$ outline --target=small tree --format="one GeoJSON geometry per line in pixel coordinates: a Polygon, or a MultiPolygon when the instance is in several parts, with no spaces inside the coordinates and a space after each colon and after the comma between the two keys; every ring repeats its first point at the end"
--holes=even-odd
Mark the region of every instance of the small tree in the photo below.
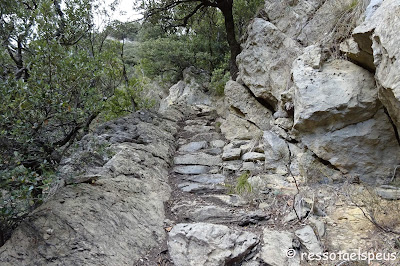
{"type": "Polygon", "coordinates": [[[221,11],[222,15],[223,15],[227,40],[230,50],[230,72],[233,79],[236,79],[238,72],[238,68],[236,62],[236,58],[241,50],[239,42],[237,41],[235,27],[233,12],[233,0],[156,0],[158,1],[150,0],[141,0],[140,8],[146,11],[144,14],[145,19],[155,19],[161,22],[168,27],[184,27],[188,25],[190,19],[197,13],[204,12],[208,8],[216,8],[221,11]]]}

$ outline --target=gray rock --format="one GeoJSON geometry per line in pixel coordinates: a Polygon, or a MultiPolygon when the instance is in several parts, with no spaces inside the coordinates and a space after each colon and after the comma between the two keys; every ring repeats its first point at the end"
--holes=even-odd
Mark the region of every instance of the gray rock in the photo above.
{"type": "Polygon", "coordinates": [[[316,230],[315,230],[318,235],[319,238],[322,238],[325,234],[325,223],[322,221],[312,216],[307,219],[313,224],[316,230]]]}
{"type": "Polygon", "coordinates": [[[301,47],[296,41],[287,36],[274,25],[271,23],[259,18],[255,18],[250,24],[247,31],[248,35],[243,47],[242,53],[238,55],[237,60],[239,71],[239,77],[243,82],[253,93],[256,97],[264,99],[272,106],[277,109],[281,94],[287,89],[290,81],[290,67],[294,59],[301,54],[301,47]]]}
{"type": "Polygon", "coordinates": [[[381,186],[376,188],[375,190],[376,192],[381,198],[389,200],[399,200],[400,198],[400,188],[398,187],[391,186],[387,185],[383,185],[381,186]]]}
{"type": "Polygon", "coordinates": [[[228,227],[223,225],[219,225],[203,223],[197,223],[193,224],[176,224],[169,234],[168,245],[170,255],[175,265],[180,266],[192,266],[203,265],[207,266],[216,265],[228,265],[236,261],[241,261],[252,249],[259,241],[258,237],[254,234],[249,232],[233,230],[228,227]]]}
{"type": "Polygon", "coordinates": [[[373,118],[366,121],[345,127],[335,131],[327,132],[323,130],[313,134],[305,135],[302,138],[303,143],[320,158],[329,162],[344,173],[348,173],[355,177],[359,177],[364,181],[372,183],[379,182],[392,175],[394,168],[398,163],[400,156],[400,148],[397,142],[392,125],[383,110],[379,110],[373,118]]]}
{"type": "Polygon", "coordinates": [[[204,174],[202,175],[190,175],[182,177],[182,179],[194,182],[206,184],[219,184],[224,182],[225,180],[225,176],[220,174],[204,174]]]}
{"type": "Polygon", "coordinates": [[[256,138],[262,136],[262,131],[256,126],[244,119],[232,114],[229,114],[227,118],[222,123],[220,128],[226,139],[231,140],[235,139],[244,140],[248,140],[256,138]]]}
{"type": "Polygon", "coordinates": [[[224,186],[216,184],[199,183],[195,182],[186,182],[178,184],[178,188],[179,188],[184,192],[200,194],[209,193],[223,193],[226,189],[224,186]]]}
{"type": "Polygon", "coordinates": [[[193,133],[204,133],[209,132],[216,129],[214,128],[216,127],[211,126],[193,125],[188,125],[184,127],[184,130],[193,133]]]}
{"type": "Polygon", "coordinates": [[[167,109],[174,104],[179,105],[192,105],[199,104],[210,105],[211,103],[209,96],[204,93],[206,89],[203,82],[204,82],[210,79],[207,75],[194,75],[198,71],[192,67],[191,67],[184,70],[183,75],[185,79],[180,81],[174,85],[170,88],[168,97],[161,101],[159,111],[163,112],[167,109]]]}
{"type": "Polygon", "coordinates": [[[215,132],[211,132],[209,133],[201,133],[197,134],[190,138],[190,141],[194,142],[207,141],[207,142],[211,141],[215,139],[219,139],[221,137],[220,134],[219,134],[215,132]]]}
{"type": "Polygon", "coordinates": [[[212,166],[217,165],[222,162],[221,157],[219,156],[215,156],[204,153],[197,153],[193,154],[188,154],[177,156],[174,159],[174,164],[179,165],[201,165],[212,166]]]}
{"type": "Polygon", "coordinates": [[[207,148],[207,142],[205,141],[202,141],[198,142],[191,142],[180,147],[178,151],[183,152],[194,152],[202,149],[207,148]]]}
{"type": "Polygon", "coordinates": [[[222,155],[222,160],[227,161],[231,160],[235,160],[240,159],[241,153],[241,149],[239,148],[232,148],[234,149],[224,150],[224,151],[222,155]]]}
{"type": "Polygon", "coordinates": [[[266,169],[271,169],[276,170],[281,173],[287,172],[287,167],[290,162],[290,154],[288,145],[285,140],[279,137],[278,135],[271,131],[264,131],[263,137],[264,143],[265,155],[265,159],[266,169]]]}
{"type": "Polygon", "coordinates": [[[221,140],[213,140],[210,142],[210,146],[216,148],[223,148],[225,145],[225,141],[221,140]]]}
{"type": "Polygon", "coordinates": [[[252,161],[265,160],[265,154],[263,153],[251,152],[247,152],[249,153],[245,153],[242,157],[242,160],[245,161],[252,161]]]}
{"type": "Polygon", "coordinates": [[[13,233],[11,237],[0,249],[0,265],[130,265],[153,249],[159,247],[166,237],[163,222],[165,218],[164,204],[169,198],[171,189],[168,184],[168,169],[175,149],[174,136],[178,127],[176,121],[182,117],[171,115],[169,120],[164,121],[162,117],[146,112],[142,114],[137,113],[107,123],[97,129],[79,143],[79,152],[72,154],[70,160],[63,159],[65,169],[69,169],[68,174],[73,177],[78,175],[91,176],[82,168],[85,153],[89,154],[91,144],[85,140],[94,139],[99,140],[103,136],[117,134],[121,130],[133,133],[137,130],[144,139],[152,140],[150,143],[142,144],[116,138],[112,141],[124,141],[111,145],[114,153],[104,165],[98,166],[101,176],[93,183],[80,182],[59,188],[49,201],[45,202],[30,214],[26,223],[22,223],[13,233]],[[80,164],[80,168],[75,168],[75,162],[80,164]]]}
{"type": "MultiPolygon", "coordinates": [[[[400,36],[398,30],[400,23],[400,19],[398,15],[398,0],[390,0],[386,1],[382,1],[381,5],[373,12],[367,13],[367,18],[365,22],[356,28],[353,32],[353,37],[358,44],[360,49],[370,54],[373,58],[376,69],[375,77],[379,86],[379,98],[387,109],[398,130],[400,126],[400,83],[398,79],[398,75],[400,68],[400,50],[397,44],[400,42],[400,36]]],[[[381,1],[372,1],[370,5],[371,11],[375,9],[374,6],[381,1]]]]}
{"type": "Polygon", "coordinates": [[[192,165],[190,166],[180,166],[174,167],[173,171],[176,173],[185,175],[192,174],[192,175],[203,174],[207,173],[209,171],[209,167],[200,165],[192,165]]]}
{"type": "Polygon", "coordinates": [[[292,243],[294,236],[292,233],[284,231],[278,231],[265,228],[263,231],[263,240],[264,244],[261,250],[261,259],[269,265],[276,266],[289,265],[291,266],[300,265],[300,258],[298,254],[293,258],[287,258],[288,251],[293,249],[292,243]]]}
{"type": "Polygon", "coordinates": [[[257,125],[260,129],[265,130],[270,129],[271,127],[272,116],[271,111],[266,108],[253,97],[249,90],[237,82],[231,80],[226,83],[224,92],[229,104],[233,107],[239,110],[243,114],[244,114],[246,119],[252,122],[257,125]]]}
{"type": "Polygon", "coordinates": [[[222,155],[222,149],[220,148],[209,148],[211,149],[207,149],[203,150],[204,153],[214,155],[222,155]]]}
{"type": "Polygon", "coordinates": [[[248,204],[248,202],[239,195],[236,195],[233,194],[229,195],[212,195],[206,196],[213,199],[216,199],[229,206],[240,207],[244,206],[248,204]]]}
{"type": "Polygon", "coordinates": [[[224,170],[235,171],[239,170],[242,166],[242,163],[244,163],[240,160],[236,160],[234,161],[226,161],[222,163],[222,167],[224,170]]]}
{"type": "Polygon", "coordinates": [[[303,244],[304,245],[308,253],[318,254],[323,252],[323,250],[311,226],[308,225],[304,227],[303,228],[296,231],[295,234],[299,239],[302,245],[303,244]]]}
{"type": "Polygon", "coordinates": [[[318,127],[324,127],[328,130],[338,129],[348,125],[367,120],[373,116],[379,108],[378,96],[374,78],[372,74],[366,70],[348,61],[342,60],[334,60],[324,65],[321,70],[316,70],[308,62],[313,54],[311,51],[319,48],[313,46],[307,48],[304,54],[297,59],[293,65],[293,79],[296,86],[295,97],[295,101],[294,128],[302,132],[308,132],[313,130],[318,127]]]}

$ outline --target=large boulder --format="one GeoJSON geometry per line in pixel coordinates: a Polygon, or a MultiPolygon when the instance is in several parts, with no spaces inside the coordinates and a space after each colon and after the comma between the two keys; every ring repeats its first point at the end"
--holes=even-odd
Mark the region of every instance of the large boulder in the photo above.
{"type": "Polygon", "coordinates": [[[179,224],[175,225],[169,234],[168,246],[170,255],[175,265],[180,266],[192,266],[203,265],[207,266],[216,265],[231,265],[235,262],[239,262],[258,244],[259,240],[257,236],[250,232],[240,231],[232,229],[224,225],[211,224],[205,223],[196,223],[192,224],[179,224]]]}
{"type": "Polygon", "coordinates": [[[354,30],[353,35],[355,40],[358,44],[360,49],[366,51],[373,57],[376,68],[376,79],[379,86],[379,98],[388,111],[397,128],[400,128],[400,81],[399,77],[400,65],[400,49],[398,45],[400,42],[399,26],[400,28],[400,0],[385,0],[380,5],[379,1],[373,1],[374,5],[370,9],[371,11],[365,22],[354,30]]]}
{"type": "Polygon", "coordinates": [[[184,70],[183,75],[184,79],[180,81],[174,85],[170,88],[168,97],[167,97],[160,102],[160,106],[159,110],[163,112],[168,109],[171,105],[177,104],[186,105],[194,105],[199,104],[210,105],[211,103],[210,97],[206,93],[209,80],[209,76],[205,73],[198,70],[193,67],[191,67],[184,70]]]}
{"type": "Polygon", "coordinates": [[[342,60],[334,60],[325,64],[319,69],[320,62],[319,58],[320,48],[313,46],[305,48],[305,53],[294,62],[292,71],[295,88],[296,86],[294,103],[295,107],[294,120],[294,127],[301,132],[306,132],[313,131],[318,127],[326,127],[327,130],[332,130],[369,119],[374,115],[380,106],[378,99],[378,95],[373,76],[370,72],[348,61],[342,60]]]}
{"type": "Polygon", "coordinates": [[[362,180],[373,183],[389,177],[393,174],[394,169],[400,159],[400,149],[392,126],[387,116],[381,108],[372,119],[355,124],[349,125],[343,128],[332,131],[327,131],[323,128],[313,133],[302,135],[302,142],[320,158],[330,162],[334,166],[345,174],[349,174],[354,177],[358,177],[362,180]]]}
{"type": "Polygon", "coordinates": [[[269,110],[259,102],[256,99],[245,86],[242,85],[235,81],[230,80],[226,84],[224,92],[230,106],[244,114],[246,119],[256,124],[259,128],[263,130],[267,130],[271,128],[272,115],[270,110],[269,110]]]}
{"type": "Polygon", "coordinates": [[[229,114],[226,120],[223,120],[220,127],[221,131],[224,135],[226,139],[231,140],[235,139],[244,140],[250,140],[256,138],[260,138],[264,133],[256,126],[245,119],[237,116],[233,114],[229,114]]]}
{"type": "MultiPolygon", "coordinates": [[[[345,15],[353,11],[356,7],[353,0],[294,0],[290,1],[266,0],[264,11],[265,18],[276,26],[280,30],[293,39],[306,46],[325,41],[332,36],[329,36],[339,30],[338,26],[346,16],[345,15]]],[[[361,0],[356,3],[360,4],[361,0]]]]}
{"type": "Polygon", "coordinates": [[[253,93],[257,97],[266,100],[276,111],[279,102],[281,93],[287,90],[290,79],[290,70],[292,62],[297,56],[301,54],[301,49],[298,43],[280,31],[275,25],[260,18],[255,18],[250,24],[248,28],[248,36],[243,46],[242,52],[238,55],[237,60],[239,71],[239,77],[243,82],[253,93]]]}

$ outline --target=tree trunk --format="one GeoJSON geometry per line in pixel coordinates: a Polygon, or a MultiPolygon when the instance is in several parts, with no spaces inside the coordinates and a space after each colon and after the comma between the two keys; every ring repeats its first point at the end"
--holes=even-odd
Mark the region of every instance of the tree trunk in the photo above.
{"type": "Polygon", "coordinates": [[[238,67],[236,63],[236,58],[241,51],[240,45],[236,39],[235,27],[233,15],[233,0],[222,0],[218,2],[218,7],[221,11],[224,17],[225,23],[225,28],[227,36],[227,40],[229,44],[231,57],[230,58],[230,73],[233,80],[236,80],[238,73],[238,67]]]}

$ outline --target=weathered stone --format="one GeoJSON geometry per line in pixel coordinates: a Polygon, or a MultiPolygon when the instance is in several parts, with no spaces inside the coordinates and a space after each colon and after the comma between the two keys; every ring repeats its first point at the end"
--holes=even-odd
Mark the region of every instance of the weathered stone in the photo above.
{"type": "Polygon", "coordinates": [[[276,266],[289,265],[291,266],[300,265],[300,259],[299,255],[295,254],[296,250],[293,250],[292,243],[294,236],[292,233],[284,231],[277,231],[266,228],[263,231],[263,240],[264,244],[261,250],[261,259],[269,265],[276,266]],[[292,251],[295,256],[293,258],[289,258],[288,253],[292,251]]]}
{"type": "Polygon", "coordinates": [[[234,230],[224,225],[219,225],[203,223],[197,223],[193,224],[179,224],[175,225],[169,234],[168,246],[170,255],[176,266],[192,266],[203,265],[207,266],[216,265],[225,265],[233,263],[235,261],[241,261],[252,249],[259,242],[258,238],[255,234],[248,232],[234,230]]]}
{"type": "MultiPolygon", "coordinates": [[[[348,61],[342,60],[335,60],[325,64],[320,71],[316,70],[310,65],[307,64],[308,58],[311,54],[306,52],[295,61],[293,65],[293,79],[296,86],[295,99],[294,127],[302,132],[308,132],[313,130],[318,127],[325,127],[329,130],[341,128],[348,125],[367,120],[373,116],[380,106],[373,76],[370,72],[348,61]]],[[[316,47],[307,47],[311,50],[320,49],[316,47]]]]}
{"type": "Polygon", "coordinates": [[[236,195],[233,194],[229,195],[214,195],[206,196],[210,198],[216,199],[229,206],[240,207],[244,206],[248,204],[248,202],[239,195],[236,195]]]}
{"type": "Polygon", "coordinates": [[[235,160],[240,159],[241,153],[241,149],[239,148],[233,148],[235,149],[225,150],[222,155],[222,160],[227,161],[231,160],[235,160]]]}
{"type": "Polygon", "coordinates": [[[266,0],[264,9],[266,17],[265,19],[269,21],[274,24],[277,28],[286,34],[294,39],[301,33],[302,29],[306,26],[308,22],[322,5],[322,1],[316,0],[300,1],[284,1],[266,0]]]}
{"type": "Polygon", "coordinates": [[[219,139],[221,137],[220,134],[219,134],[215,132],[210,132],[212,133],[201,133],[197,134],[190,138],[190,141],[195,142],[206,141],[208,142],[214,139],[219,139]]]}
{"type": "Polygon", "coordinates": [[[201,194],[208,193],[223,193],[226,189],[224,186],[216,184],[199,183],[195,182],[186,182],[178,184],[178,188],[179,188],[184,192],[201,194]]]}
{"type": "Polygon", "coordinates": [[[280,99],[280,95],[286,90],[290,81],[290,67],[294,59],[301,54],[301,49],[298,43],[284,34],[275,26],[271,23],[259,18],[255,18],[250,24],[248,28],[248,35],[242,51],[237,57],[237,61],[239,69],[239,77],[249,88],[256,97],[264,99],[277,110],[278,103],[280,99]]]}
{"type": "Polygon", "coordinates": [[[300,242],[304,245],[308,253],[319,254],[323,252],[323,250],[311,226],[308,225],[300,229],[295,232],[295,235],[299,238],[300,242]]]}
{"type": "Polygon", "coordinates": [[[308,219],[314,226],[316,230],[315,231],[318,235],[319,238],[322,238],[325,234],[325,223],[322,221],[312,216],[308,218],[308,219]]]}
{"type": "Polygon", "coordinates": [[[229,114],[226,120],[223,121],[220,128],[221,128],[221,132],[224,134],[226,139],[231,140],[236,139],[247,140],[255,138],[262,136],[262,131],[257,127],[244,119],[238,117],[238,116],[231,114],[229,114]]]}
{"type": "MultiPolygon", "coordinates": [[[[398,78],[398,74],[400,69],[400,50],[397,44],[400,42],[400,36],[398,30],[400,23],[400,17],[398,16],[399,8],[399,0],[389,0],[387,1],[382,1],[381,5],[377,8],[375,12],[371,12],[372,15],[362,24],[355,29],[353,33],[353,37],[358,44],[361,50],[365,51],[373,56],[375,67],[376,65],[376,79],[379,86],[379,98],[388,111],[393,121],[399,130],[400,126],[400,82],[398,78]]],[[[375,8],[371,7],[372,11],[375,8]]],[[[375,4],[376,2],[370,4],[375,4]]]]}
{"type": "Polygon", "coordinates": [[[271,128],[272,115],[270,110],[265,107],[255,99],[248,89],[243,86],[235,81],[229,80],[226,85],[224,92],[229,104],[233,107],[239,110],[243,114],[244,114],[246,119],[252,122],[258,126],[261,130],[266,130],[271,128]]]}
{"type": "Polygon", "coordinates": [[[372,54],[369,53],[360,49],[359,48],[358,44],[355,42],[354,38],[349,38],[340,44],[340,48],[341,52],[345,53],[348,58],[355,62],[359,65],[371,71],[375,71],[376,67],[375,67],[372,54]]]}
{"type": "Polygon", "coordinates": [[[383,185],[381,186],[376,188],[375,190],[378,195],[384,199],[391,200],[399,200],[400,198],[400,188],[398,187],[391,186],[387,185],[383,185]]]}
{"type": "Polygon", "coordinates": [[[211,126],[193,125],[188,125],[184,127],[184,130],[195,134],[198,133],[204,133],[209,132],[215,129],[215,127],[211,126]]]}
{"type": "Polygon", "coordinates": [[[242,166],[242,163],[244,163],[240,160],[236,160],[234,161],[226,161],[222,163],[222,168],[225,170],[235,171],[239,170],[242,166]]]}
{"type": "Polygon", "coordinates": [[[183,176],[182,179],[199,183],[210,184],[219,184],[224,182],[225,180],[225,176],[221,174],[204,174],[202,175],[193,175],[183,176]]]}
{"type": "Polygon", "coordinates": [[[205,141],[202,141],[198,142],[191,142],[180,147],[178,151],[183,152],[194,152],[202,149],[207,148],[207,142],[205,141]]]}
{"type": "Polygon", "coordinates": [[[287,172],[287,168],[290,162],[290,154],[288,145],[285,141],[272,131],[264,131],[263,137],[264,143],[265,155],[265,159],[266,169],[271,169],[276,170],[281,173],[287,172]]]}
{"type": "Polygon", "coordinates": [[[204,83],[209,80],[209,76],[204,73],[200,73],[199,71],[192,67],[185,69],[183,73],[184,79],[180,81],[176,84],[170,88],[168,97],[161,101],[159,110],[162,112],[174,104],[191,105],[197,104],[201,104],[210,105],[211,101],[208,95],[205,94],[206,87],[205,89],[204,83]]]}
{"type": "Polygon", "coordinates": [[[173,169],[175,173],[184,174],[194,174],[192,175],[199,174],[204,174],[208,172],[209,171],[209,167],[201,165],[192,165],[190,166],[178,166],[173,169]]]}
{"type": "Polygon", "coordinates": [[[265,154],[261,153],[253,152],[247,152],[249,153],[245,153],[242,157],[242,160],[245,161],[252,161],[265,160],[265,154]]]}
{"type": "Polygon", "coordinates": [[[225,145],[225,141],[221,140],[213,140],[210,142],[210,146],[216,148],[223,148],[225,145]]]}
{"type": "Polygon", "coordinates": [[[167,182],[169,164],[175,149],[173,134],[178,126],[173,120],[180,120],[172,115],[170,120],[163,121],[161,117],[144,111],[143,114],[136,113],[107,123],[95,130],[79,143],[79,152],[73,154],[71,158],[62,160],[69,176],[81,175],[90,176],[82,166],[85,161],[85,152],[90,155],[89,150],[95,148],[88,139],[101,139],[105,136],[118,135],[119,131],[133,133],[141,131],[142,140],[147,139],[151,142],[135,143],[137,139],[116,138],[112,141],[123,141],[112,145],[113,153],[105,164],[101,165],[101,176],[93,183],[78,182],[70,181],[75,185],[69,185],[59,188],[49,201],[45,202],[28,216],[26,222],[22,223],[13,233],[11,237],[0,249],[0,265],[130,265],[152,249],[157,249],[166,236],[163,224],[165,218],[164,202],[168,200],[171,190],[167,182]],[[80,164],[79,169],[74,163],[80,164]]]}
{"type": "Polygon", "coordinates": [[[221,157],[219,156],[215,156],[203,153],[197,153],[193,154],[188,154],[177,156],[174,159],[174,164],[179,165],[201,165],[212,166],[217,165],[222,162],[221,157]]]}
{"type": "Polygon", "coordinates": [[[303,143],[319,157],[329,162],[344,173],[348,173],[355,177],[359,177],[362,180],[372,183],[382,181],[391,175],[400,158],[400,148],[396,139],[393,128],[387,116],[383,110],[379,110],[373,118],[363,122],[348,126],[338,130],[329,132],[322,131],[312,134],[302,136],[303,143]]]}

